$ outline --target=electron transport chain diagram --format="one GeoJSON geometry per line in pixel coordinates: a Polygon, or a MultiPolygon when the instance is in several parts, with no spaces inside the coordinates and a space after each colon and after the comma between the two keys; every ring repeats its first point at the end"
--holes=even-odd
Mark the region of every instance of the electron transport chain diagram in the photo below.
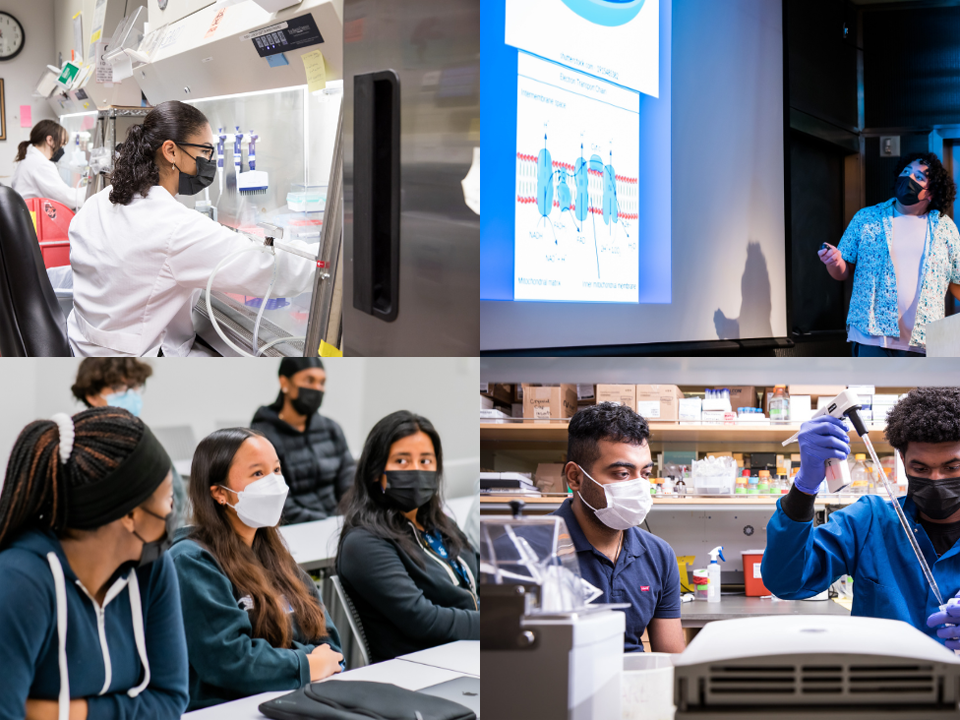
{"type": "Polygon", "coordinates": [[[524,60],[522,51],[518,84],[518,127],[516,173],[515,299],[617,302],[638,302],[639,263],[636,232],[637,216],[639,120],[636,93],[532,56],[524,60]]]}

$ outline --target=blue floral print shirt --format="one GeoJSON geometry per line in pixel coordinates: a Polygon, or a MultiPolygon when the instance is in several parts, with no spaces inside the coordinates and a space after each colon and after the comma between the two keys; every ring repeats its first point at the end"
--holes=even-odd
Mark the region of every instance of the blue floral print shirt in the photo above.
{"type": "MultiPolygon", "coordinates": [[[[845,262],[856,264],[847,325],[869,335],[899,338],[896,275],[890,252],[895,198],[858,211],[845,231],[838,247],[845,262]]],[[[925,325],[944,318],[944,300],[950,283],[960,283],[960,235],[952,219],[932,209],[928,214],[930,224],[921,269],[922,284],[919,295],[915,323],[909,344],[925,347],[925,325]]]]}

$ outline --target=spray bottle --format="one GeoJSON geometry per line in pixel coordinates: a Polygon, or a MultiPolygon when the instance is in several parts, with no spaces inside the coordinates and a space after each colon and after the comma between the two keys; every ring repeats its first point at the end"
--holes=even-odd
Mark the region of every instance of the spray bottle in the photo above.
{"type": "Polygon", "coordinates": [[[720,568],[717,561],[718,555],[721,560],[725,562],[725,559],[722,553],[722,546],[719,546],[710,551],[711,562],[708,567],[707,573],[709,581],[707,601],[713,603],[720,602],[721,589],[720,568]]]}

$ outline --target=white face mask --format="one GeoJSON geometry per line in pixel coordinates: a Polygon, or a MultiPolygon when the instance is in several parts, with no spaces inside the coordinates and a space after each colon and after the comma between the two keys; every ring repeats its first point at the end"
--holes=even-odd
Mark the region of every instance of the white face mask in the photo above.
{"type": "Polygon", "coordinates": [[[237,492],[221,485],[221,487],[238,495],[238,504],[229,506],[235,509],[241,521],[250,528],[272,527],[278,525],[289,489],[281,474],[272,474],[247,485],[244,490],[237,492]]]}
{"type": "Polygon", "coordinates": [[[581,501],[594,512],[597,518],[611,529],[624,530],[637,526],[642,523],[652,506],[652,498],[649,480],[641,478],[609,484],[600,484],[578,465],[584,475],[603,489],[606,497],[606,508],[595,509],[586,502],[578,490],[581,501]]]}

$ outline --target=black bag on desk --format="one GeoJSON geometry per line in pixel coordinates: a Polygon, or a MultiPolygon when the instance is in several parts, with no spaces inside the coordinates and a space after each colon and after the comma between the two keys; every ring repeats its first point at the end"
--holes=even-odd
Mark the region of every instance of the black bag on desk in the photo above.
{"type": "Polygon", "coordinates": [[[309,719],[332,720],[418,720],[417,712],[422,720],[476,720],[475,713],[463,705],[441,698],[405,689],[392,684],[363,681],[335,681],[312,683],[291,693],[261,704],[258,709],[266,716],[275,720],[298,720],[309,719]]]}

